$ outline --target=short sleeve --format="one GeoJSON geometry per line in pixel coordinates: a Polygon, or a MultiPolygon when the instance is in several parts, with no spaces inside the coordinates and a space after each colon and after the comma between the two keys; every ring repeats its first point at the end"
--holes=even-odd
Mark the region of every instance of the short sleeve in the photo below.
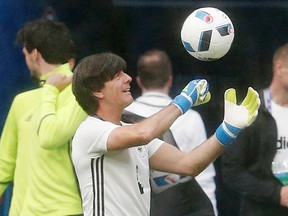
{"type": "Polygon", "coordinates": [[[76,133],[73,139],[72,146],[74,152],[77,152],[90,158],[95,158],[100,156],[107,152],[107,140],[110,134],[115,128],[120,127],[117,125],[113,124],[109,122],[103,121],[96,118],[90,117],[88,117],[80,126],[76,132],[76,133]]]}
{"type": "Polygon", "coordinates": [[[154,153],[155,153],[164,142],[164,141],[157,138],[153,139],[150,143],[147,144],[148,150],[149,159],[154,153]]]}

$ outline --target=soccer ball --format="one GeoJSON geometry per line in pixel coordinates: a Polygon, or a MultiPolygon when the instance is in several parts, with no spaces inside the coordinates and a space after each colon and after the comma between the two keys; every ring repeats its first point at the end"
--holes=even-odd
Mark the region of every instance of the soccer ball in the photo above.
{"type": "Polygon", "coordinates": [[[181,31],[181,37],[182,43],[187,52],[197,59],[204,61],[211,61],[216,60],[224,56],[229,50],[233,41],[234,37],[234,28],[232,23],[229,17],[225,13],[220,10],[216,8],[210,7],[206,7],[197,9],[190,14],[186,19],[183,24],[181,31]]]}

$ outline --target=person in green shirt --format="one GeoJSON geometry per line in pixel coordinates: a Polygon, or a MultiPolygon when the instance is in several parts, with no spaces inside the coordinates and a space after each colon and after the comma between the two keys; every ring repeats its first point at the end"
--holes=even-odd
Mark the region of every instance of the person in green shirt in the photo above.
{"type": "Polygon", "coordinates": [[[9,214],[13,216],[44,215],[62,216],[67,215],[81,215],[83,211],[78,186],[70,156],[71,150],[70,142],[77,128],[87,115],[77,103],[71,89],[72,73],[69,59],[75,59],[76,48],[69,31],[65,23],[42,19],[38,19],[30,22],[20,29],[17,35],[17,43],[23,45],[23,52],[27,66],[33,76],[39,80],[40,88],[18,94],[14,99],[9,111],[2,133],[0,143],[0,197],[9,184],[13,181],[13,192],[9,214]]]}

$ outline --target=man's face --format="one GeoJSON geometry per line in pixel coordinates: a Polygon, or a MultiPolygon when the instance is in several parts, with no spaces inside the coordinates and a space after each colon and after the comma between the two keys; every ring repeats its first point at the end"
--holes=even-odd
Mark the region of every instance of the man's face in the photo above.
{"type": "Polygon", "coordinates": [[[112,106],[122,109],[123,109],[129,105],[133,102],[133,98],[130,91],[130,84],[132,80],[132,79],[129,75],[122,71],[118,72],[111,81],[106,82],[104,87],[102,90],[102,92],[107,103],[112,106]]]}
{"type": "Polygon", "coordinates": [[[36,50],[33,50],[30,54],[24,46],[22,50],[22,51],[25,57],[26,64],[30,72],[31,76],[36,77],[40,76],[39,75],[36,65],[36,63],[35,54],[36,50]]]}
{"type": "Polygon", "coordinates": [[[287,90],[288,90],[288,62],[284,61],[279,61],[279,65],[281,65],[277,68],[279,69],[277,72],[280,81],[282,86],[287,90]]]}

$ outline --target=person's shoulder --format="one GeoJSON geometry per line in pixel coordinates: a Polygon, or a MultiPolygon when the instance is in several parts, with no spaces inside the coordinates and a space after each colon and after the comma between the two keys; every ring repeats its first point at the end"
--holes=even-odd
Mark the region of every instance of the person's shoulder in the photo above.
{"type": "Polygon", "coordinates": [[[145,106],[147,106],[147,104],[140,102],[136,100],[134,100],[130,105],[125,108],[125,110],[131,111],[132,109],[132,113],[134,110],[137,110],[142,107],[145,106]]]}
{"type": "Polygon", "coordinates": [[[201,118],[201,116],[199,112],[195,110],[191,109],[190,109],[182,116],[189,117],[189,116],[192,117],[197,118],[201,118]]]}
{"type": "Polygon", "coordinates": [[[16,101],[20,100],[32,98],[31,99],[33,98],[31,97],[38,96],[39,92],[39,88],[35,88],[37,89],[34,89],[26,91],[19,93],[15,96],[14,100],[18,100],[16,101]]]}
{"type": "MultiPolygon", "coordinates": [[[[149,117],[147,116],[151,115],[149,111],[150,111],[150,109],[148,105],[135,101],[125,108],[122,116],[126,117],[130,117],[129,118],[135,115],[138,116],[145,117],[149,117]],[[149,113],[145,115],[146,112],[148,112],[149,113]]],[[[130,122],[129,120],[128,122],[130,122]]],[[[124,121],[125,123],[125,120],[124,121]]]]}
{"type": "Polygon", "coordinates": [[[26,112],[28,108],[29,109],[30,109],[38,103],[40,98],[40,93],[38,89],[34,89],[32,90],[31,90],[23,92],[20,93],[15,96],[11,105],[10,109],[13,109],[21,112],[26,112]]]}
{"type": "Polygon", "coordinates": [[[192,109],[189,109],[186,113],[182,115],[175,121],[173,125],[187,125],[187,124],[191,126],[197,125],[204,122],[199,112],[196,111],[192,109]]]}
{"type": "Polygon", "coordinates": [[[113,123],[109,121],[102,120],[102,119],[95,115],[96,116],[89,116],[91,115],[88,116],[82,121],[81,126],[84,127],[90,127],[94,128],[95,126],[108,127],[118,127],[121,125],[116,125],[113,123]]]}

